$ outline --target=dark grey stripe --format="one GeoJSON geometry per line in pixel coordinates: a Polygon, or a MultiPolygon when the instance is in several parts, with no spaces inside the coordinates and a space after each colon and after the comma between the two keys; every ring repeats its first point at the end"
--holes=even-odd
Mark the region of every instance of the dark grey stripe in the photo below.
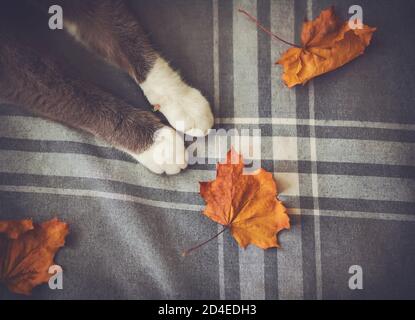
{"type": "MultiPolygon", "coordinates": [[[[68,189],[76,189],[91,190],[129,195],[157,201],[165,201],[175,203],[185,203],[193,205],[203,205],[204,203],[198,192],[188,192],[163,190],[161,194],[158,189],[134,185],[126,183],[108,180],[85,178],[35,175],[10,173],[0,173],[0,184],[3,185],[44,187],[68,189]]],[[[324,210],[343,211],[352,211],[374,213],[403,214],[415,214],[414,210],[415,204],[411,202],[351,199],[346,199],[319,197],[320,209],[324,210]]],[[[288,208],[299,208],[313,210],[313,197],[307,196],[295,197],[297,196],[279,196],[288,208]]]]}
{"type": "MultiPolygon", "coordinates": [[[[354,163],[316,161],[317,167],[319,175],[341,175],[387,177],[396,178],[415,179],[415,166],[394,165],[382,164],[354,163]]],[[[292,173],[311,174],[311,167],[312,161],[308,160],[290,161],[292,160],[261,160],[261,167],[270,172],[285,173],[292,173]]],[[[190,168],[200,170],[215,170],[215,164],[195,164],[190,168]]],[[[203,159],[207,163],[214,160],[211,159],[203,159]]]]}
{"type": "MultiPolygon", "coordinates": [[[[271,91],[271,44],[270,37],[266,34],[262,32],[258,32],[258,114],[259,118],[272,118],[271,91]]],[[[278,299],[278,275],[277,250],[266,250],[264,253],[264,269],[265,299],[278,299]]],[[[271,27],[270,18],[271,5],[269,0],[257,1],[257,18],[269,31],[271,27]]],[[[261,130],[261,135],[274,136],[273,127],[270,123],[265,125],[257,125],[261,130]]],[[[267,167],[268,171],[274,172],[274,162],[269,160],[267,167]]],[[[263,145],[262,148],[270,148],[267,145],[263,145]]]]}
{"type": "Polygon", "coordinates": [[[407,130],[397,130],[374,128],[366,128],[346,127],[324,126],[316,126],[315,129],[317,138],[344,139],[351,139],[385,141],[408,142],[415,142],[415,132],[407,130]]]}
{"type": "Polygon", "coordinates": [[[316,299],[316,268],[314,250],[315,239],[314,238],[314,216],[307,216],[303,215],[301,218],[302,240],[302,249],[303,259],[302,263],[303,267],[303,281],[304,299],[308,300],[312,299],[316,299]]]}
{"type": "MultiPolygon", "coordinates": [[[[347,212],[354,211],[358,212],[379,213],[413,215],[415,215],[415,202],[393,201],[372,200],[337,198],[318,197],[319,207],[322,210],[343,211],[347,212]]],[[[285,203],[288,208],[300,208],[306,210],[314,210],[314,201],[313,197],[307,196],[302,196],[298,197],[292,196],[280,196],[281,200],[285,203]]]]}
{"type": "Polygon", "coordinates": [[[398,214],[415,214],[415,202],[391,201],[372,200],[354,199],[350,199],[328,198],[320,197],[319,199],[320,209],[325,210],[351,211],[372,212],[398,214]]]}
{"type": "MultiPolygon", "coordinates": [[[[362,140],[385,141],[408,143],[415,143],[415,132],[410,130],[392,129],[370,128],[342,127],[330,126],[315,126],[316,138],[333,139],[349,139],[362,140]]],[[[274,136],[308,138],[310,129],[309,125],[303,125],[265,124],[220,124],[215,127],[226,130],[235,129],[240,133],[244,131],[252,135],[254,129],[260,128],[262,137],[270,137],[274,136]]],[[[0,107],[0,115],[25,116],[33,116],[28,113],[17,108],[6,107],[6,108],[0,107]]],[[[266,104],[264,104],[266,97],[259,96],[260,104],[260,112],[265,113],[266,104]]],[[[225,107],[225,111],[220,111],[225,113],[229,112],[229,108],[225,107]]],[[[259,85],[261,85],[262,77],[259,77],[259,85]]],[[[260,91],[265,88],[259,88],[260,91]]]]}
{"type": "Polygon", "coordinates": [[[50,153],[72,153],[96,156],[105,159],[110,159],[131,162],[137,162],[131,157],[123,152],[113,148],[103,147],[93,145],[79,142],[61,141],[35,140],[18,139],[8,138],[0,138],[0,150],[10,150],[31,152],[50,153]]]}
{"type": "MultiPolygon", "coordinates": [[[[315,138],[334,139],[347,139],[364,140],[385,141],[404,142],[411,143],[415,142],[415,134],[413,130],[392,129],[374,128],[347,127],[333,126],[315,126],[315,138]]],[[[261,130],[261,135],[266,137],[275,136],[300,137],[308,138],[309,136],[310,126],[303,124],[295,126],[296,125],[274,124],[260,124],[259,127],[261,130]]],[[[258,125],[254,124],[221,124],[220,128],[227,130],[235,128],[240,132],[243,130],[250,130],[247,132],[252,132],[252,130],[258,128],[258,125]]],[[[307,89],[302,88],[297,96],[298,102],[302,109],[305,102],[308,101],[308,97],[303,96],[307,89]]],[[[305,113],[306,109],[299,112],[305,113]]],[[[299,86],[295,89],[298,90],[299,86]]]]}
{"type": "MultiPolygon", "coordinates": [[[[90,190],[130,195],[152,200],[176,203],[184,203],[194,205],[203,205],[204,203],[198,192],[188,192],[164,190],[161,193],[159,189],[134,185],[126,183],[109,180],[86,178],[50,176],[10,173],[4,173],[0,172],[0,185],[41,187],[83,190],[90,190]]],[[[283,199],[288,207],[298,207],[299,202],[297,197],[284,197],[283,199]]]]}
{"type": "Polygon", "coordinates": [[[233,105],[234,101],[233,84],[233,16],[232,1],[219,1],[218,7],[219,29],[219,75],[220,91],[219,95],[220,99],[220,104],[219,117],[233,117],[234,110],[233,105]]]}
{"type": "MultiPolygon", "coordinates": [[[[272,118],[271,101],[271,93],[272,95],[271,86],[271,46],[270,37],[263,32],[258,32],[258,106],[258,116],[261,118],[272,118]]],[[[257,4],[257,18],[266,28],[270,29],[270,0],[260,0],[257,4]]],[[[264,126],[269,127],[270,125],[264,126]]]]}
{"type": "MultiPolygon", "coordinates": [[[[220,87],[219,100],[220,104],[219,113],[219,117],[233,117],[234,111],[233,56],[233,1],[219,1],[218,5],[219,35],[219,79],[220,87]]],[[[239,249],[236,242],[229,233],[225,233],[223,237],[224,267],[225,289],[225,299],[240,299],[239,261],[239,249]]]]}
{"type": "MultiPolygon", "coordinates": [[[[317,161],[317,170],[320,175],[325,174],[344,175],[367,176],[387,177],[404,178],[415,179],[415,166],[403,166],[380,164],[347,163],[327,162],[323,162],[317,161]]],[[[307,170],[309,163],[304,163],[303,166],[304,172],[310,173],[307,170]]]]}
{"type": "MultiPolygon", "coordinates": [[[[307,217],[303,216],[301,220],[301,226],[303,265],[303,287],[305,299],[316,299],[316,272],[314,240],[314,216],[307,217]]],[[[296,119],[309,119],[309,95],[307,86],[296,86],[296,119]]],[[[312,194],[312,185],[310,176],[299,176],[299,188],[300,194],[299,201],[301,210],[314,209],[314,202],[312,197],[303,197],[304,194],[312,194]]],[[[294,8],[295,12],[295,43],[301,43],[300,38],[303,20],[307,15],[307,0],[295,0],[294,8]]],[[[298,139],[297,148],[299,154],[303,154],[303,150],[310,150],[310,143],[309,139],[298,139]]],[[[302,137],[310,137],[310,126],[297,125],[297,136],[302,137]]],[[[310,159],[310,152],[304,152],[309,162],[310,159]]],[[[311,171],[311,165],[308,169],[311,171]]]]}
{"type": "MultiPolygon", "coordinates": [[[[48,153],[69,153],[90,155],[105,159],[111,159],[135,163],[136,161],[128,155],[114,148],[102,147],[78,142],[62,141],[33,140],[6,138],[0,138],[0,150],[7,150],[33,152],[48,153]]],[[[411,179],[415,179],[415,166],[409,166],[378,164],[351,163],[331,162],[327,162],[317,161],[317,167],[319,174],[365,176],[390,177],[411,179]]],[[[273,172],[302,173],[307,174],[311,173],[311,162],[308,160],[295,161],[285,160],[261,160],[261,166],[268,171],[273,172]]],[[[216,166],[216,160],[207,158],[200,158],[197,164],[191,166],[191,169],[198,170],[215,170],[216,166]]]]}
{"type": "Polygon", "coordinates": [[[139,186],[121,182],[100,179],[69,177],[49,176],[9,173],[0,173],[0,184],[3,185],[28,186],[47,187],[53,188],[74,189],[91,190],[130,195],[152,200],[179,203],[184,203],[200,205],[204,204],[203,200],[197,192],[182,192],[167,190],[163,190],[163,192],[156,188],[139,186]]]}

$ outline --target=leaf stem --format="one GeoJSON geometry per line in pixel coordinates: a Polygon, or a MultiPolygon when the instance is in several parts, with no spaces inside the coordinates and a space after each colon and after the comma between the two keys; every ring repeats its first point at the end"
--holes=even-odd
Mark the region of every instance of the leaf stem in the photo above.
{"type": "Polygon", "coordinates": [[[303,48],[302,47],[298,45],[287,41],[281,38],[266,28],[261,24],[258,21],[258,20],[245,10],[243,9],[238,9],[239,12],[244,14],[252,21],[257,25],[257,27],[270,36],[288,45],[299,48],[303,48]]]}
{"type": "Polygon", "coordinates": [[[223,226],[225,227],[218,233],[212,237],[205,241],[187,250],[182,253],[182,256],[186,256],[190,254],[193,251],[201,247],[211,241],[218,237],[221,234],[230,227],[226,226],[223,226]]]}

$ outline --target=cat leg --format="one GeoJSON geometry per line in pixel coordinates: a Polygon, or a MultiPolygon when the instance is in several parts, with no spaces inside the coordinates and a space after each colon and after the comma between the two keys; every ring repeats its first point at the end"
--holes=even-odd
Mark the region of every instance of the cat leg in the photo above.
{"type": "Polygon", "coordinates": [[[153,172],[157,173],[176,174],[186,167],[186,154],[183,138],[173,129],[163,125],[160,121],[152,112],[135,109],[123,101],[89,83],[66,74],[53,59],[39,55],[35,51],[12,42],[7,44],[3,38],[0,50],[0,100],[9,103],[22,106],[35,114],[54,120],[73,128],[82,130],[100,138],[117,148],[128,153],[153,172]]]}
{"type": "Polygon", "coordinates": [[[106,0],[96,2],[90,7],[87,2],[82,9],[65,15],[65,24],[66,30],[87,47],[111,63],[128,72],[141,88],[151,104],[158,107],[159,111],[163,113],[171,125],[178,130],[194,136],[204,136],[213,125],[214,120],[209,103],[200,91],[188,85],[180,76],[162,57],[153,50],[136,19],[122,0],[111,1],[106,0]]]}

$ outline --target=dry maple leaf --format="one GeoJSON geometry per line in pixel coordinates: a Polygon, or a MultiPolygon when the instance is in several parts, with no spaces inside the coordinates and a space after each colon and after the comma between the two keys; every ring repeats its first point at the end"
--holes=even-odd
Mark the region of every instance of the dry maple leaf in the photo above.
{"type": "Polygon", "coordinates": [[[32,220],[28,219],[24,220],[16,221],[0,221],[0,234],[4,233],[11,239],[16,239],[23,233],[34,228],[32,220]]]}
{"type": "Polygon", "coordinates": [[[0,282],[7,286],[11,292],[29,295],[33,288],[40,284],[48,281],[51,275],[48,272],[50,266],[54,264],[53,259],[58,249],[64,245],[65,238],[68,233],[68,225],[56,219],[54,219],[38,224],[32,224],[32,220],[10,221],[0,221],[0,282]]]}
{"type": "Polygon", "coordinates": [[[290,88],[298,84],[304,84],[311,79],[315,77],[338,68],[349,62],[364,53],[365,49],[370,43],[373,33],[376,29],[362,24],[362,28],[358,29],[350,29],[348,21],[341,23],[335,14],[333,7],[323,10],[315,20],[304,22],[301,35],[302,46],[297,45],[284,40],[264,27],[251,15],[243,9],[238,10],[256,23],[257,27],[279,41],[292,46],[292,48],[288,49],[276,63],[282,65],[284,70],[282,78],[285,84],[290,88]]]}
{"type": "Polygon", "coordinates": [[[326,73],[342,66],[364,53],[365,49],[370,43],[373,33],[376,29],[363,24],[361,29],[350,29],[348,21],[342,23],[336,16],[333,7],[321,11],[319,16],[315,20],[304,22],[301,35],[302,48],[294,47],[287,50],[277,62],[283,66],[284,72],[282,78],[285,83],[288,87],[292,87],[298,84],[304,84],[311,79],[319,75],[326,73]]]}
{"type": "Polygon", "coordinates": [[[261,168],[257,170],[252,174],[243,174],[244,165],[242,156],[232,149],[228,152],[226,162],[217,164],[217,175],[215,180],[208,182],[200,182],[200,193],[206,203],[204,214],[214,221],[225,226],[225,229],[229,229],[231,233],[241,247],[245,248],[248,244],[253,244],[263,249],[274,247],[279,247],[276,234],[283,229],[290,229],[289,219],[284,206],[277,198],[277,188],[272,174],[261,168]]]}

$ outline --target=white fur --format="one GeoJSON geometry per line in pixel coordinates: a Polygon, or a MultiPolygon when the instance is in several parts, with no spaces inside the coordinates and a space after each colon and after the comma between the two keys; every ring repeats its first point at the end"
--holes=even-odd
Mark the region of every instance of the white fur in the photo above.
{"type": "Polygon", "coordinates": [[[81,39],[78,27],[75,23],[70,23],[72,22],[65,21],[64,24],[64,30],[69,34],[77,41],[81,43],[82,43],[82,39],[81,39]]]}
{"type": "Polygon", "coordinates": [[[132,156],[151,171],[158,174],[167,173],[165,174],[171,175],[179,173],[181,169],[186,169],[188,158],[183,139],[175,130],[166,126],[156,131],[153,145],[141,154],[133,154],[129,152],[132,156]]]}
{"type": "Polygon", "coordinates": [[[213,125],[214,119],[208,102],[198,90],[189,86],[183,81],[178,73],[173,70],[163,58],[158,57],[153,67],[150,71],[145,81],[140,84],[144,93],[151,104],[160,106],[160,110],[165,116],[171,125],[178,130],[193,136],[204,136],[213,125]]]}

